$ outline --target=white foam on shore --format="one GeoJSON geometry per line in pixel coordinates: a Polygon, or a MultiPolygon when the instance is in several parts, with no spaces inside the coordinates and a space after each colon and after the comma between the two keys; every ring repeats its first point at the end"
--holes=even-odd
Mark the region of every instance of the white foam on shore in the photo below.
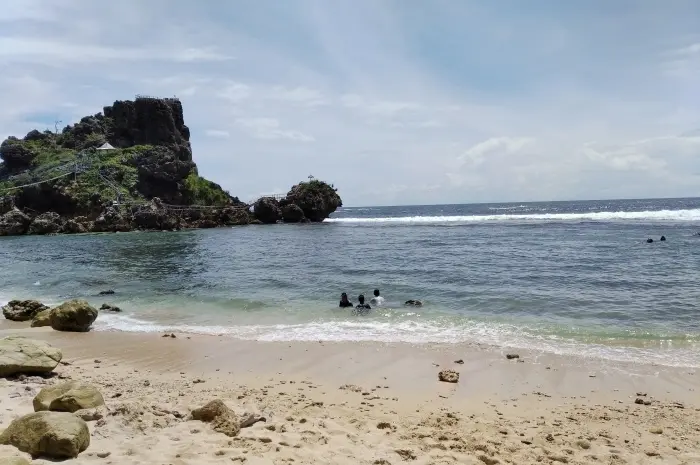
{"type": "Polygon", "coordinates": [[[405,223],[409,224],[424,223],[470,223],[493,222],[556,222],[579,221],[597,221],[601,222],[630,221],[677,222],[700,222],[700,209],[641,211],[627,212],[623,211],[613,212],[563,213],[472,215],[444,216],[409,216],[405,217],[349,218],[329,218],[324,222],[333,223],[405,223]]]}
{"type": "Polygon", "coordinates": [[[468,343],[536,351],[551,354],[577,356],[621,362],[630,362],[668,366],[700,368],[700,351],[698,347],[673,348],[649,348],[614,346],[607,346],[599,344],[586,344],[553,336],[533,336],[514,326],[494,323],[474,322],[464,327],[442,326],[426,322],[407,321],[399,322],[384,322],[369,320],[334,321],[293,324],[220,326],[198,326],[177,324],[169,325],[140,320],[127,315],[113,315],[103,314],[94,326],[96,330],[154,333],[163,332],[173,332],[210,335],[226,335],[237,339],[275,342],[305,342],[316,341],[339,342],[373,342],[418,344],[441,343],[455,344],[468,343]]]}

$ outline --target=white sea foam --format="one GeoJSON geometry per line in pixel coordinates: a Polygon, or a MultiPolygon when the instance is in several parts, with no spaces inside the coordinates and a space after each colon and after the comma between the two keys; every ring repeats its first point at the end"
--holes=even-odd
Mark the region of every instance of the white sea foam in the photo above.
{"type": "Polygon", "coordinates": [[[591,344],[586,344],[554,336],[537,336],[514,326],[495,323],[473,322],[465,326],[444,326],[428,322],[410,320],[399,322],[387,322],[360,319],[344,321],[312,322],[300,324],[217,326],[174,324],[170,325],[140,320],[128,315],[114,315],[104,314],[96,321],[95,330],[155,333],[162,332],[174,332],[209,335],[225,335],[244,340],[285,342],[290,341],[371,342],[423,344],[446,343],[452,344],[467,343],[536,351],[544,353],[583,357],[623,362],[642,362],[646,364],[700,368],[700,353],[697,348],[669,349],[665,350],[591,344]]]}
{"type": "Polygon", "coordinates": [[[329,218],[324,222],[335,223],[464,223],[501,222],[532,222],[536,223],[578,221],[620,222],[629,221],[672,222],[700,222],[700,209],[686,209],[684,210],[633,211],[573,213],[507,214],[481,215],[433,216],[389,217],[365,218],[358,217],[354,218],[329,218]]]}

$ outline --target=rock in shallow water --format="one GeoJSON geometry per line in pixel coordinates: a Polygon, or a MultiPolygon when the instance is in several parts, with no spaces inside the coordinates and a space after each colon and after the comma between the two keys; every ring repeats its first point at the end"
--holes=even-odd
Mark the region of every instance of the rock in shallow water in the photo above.
{"type": "Polygon", "coordinates": [[[54,459],[74,458],[87,449],[90,443],[90,434],[87,424],[81,419],[72,414],[63,412],[37,412],[15,419],[0,436],[0,444],[13,446],[23,452],[29,453],[34,458],[43,457],[54,459]]]}
{"type": "Polygon", "coordinates": [[[46,342],[33,340],[27,338],[16,336],[11,336],[0,339],[0,376],[4,377],[19,374],[46,374],[52,372],[62,359],[62,352],[58,349],[53,347],[46,342]]]}

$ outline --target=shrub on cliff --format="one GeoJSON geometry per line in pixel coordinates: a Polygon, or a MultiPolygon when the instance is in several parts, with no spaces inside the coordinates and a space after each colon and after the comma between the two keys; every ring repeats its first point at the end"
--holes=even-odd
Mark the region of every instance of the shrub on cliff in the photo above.
{"type": "Polygon", "coordinates": [[[337,208],[342,207],[342,201],[335,188],[331,185],[322,181],[316,179],[306,182],[302,182],[292,187],[286,197],[286,203],[295,204],[300,207],[307,219],[313,222],[320,222],[329,217],[337,208]]]}

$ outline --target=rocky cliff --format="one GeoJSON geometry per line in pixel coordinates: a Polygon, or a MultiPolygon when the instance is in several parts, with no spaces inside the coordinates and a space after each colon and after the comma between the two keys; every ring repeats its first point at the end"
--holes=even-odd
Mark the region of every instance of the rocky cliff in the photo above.
{"type": "Polygon", "coordinates": [[[192,228],[199,228],[257,223],[321,221],[343,204],[333,187],[316,180],[298,184],[283,200],[262,199],[253,206],[247,205],[225,191],[218,185],[199,176],[192,154],[189,129],[185,124],[180,100],[138,97],[133,101],[118,101],[92,116],[88,116],[58,132],[32,130],[22,139],[10,136],[0,146],[0,235],[69,233],[192,228]]]}

